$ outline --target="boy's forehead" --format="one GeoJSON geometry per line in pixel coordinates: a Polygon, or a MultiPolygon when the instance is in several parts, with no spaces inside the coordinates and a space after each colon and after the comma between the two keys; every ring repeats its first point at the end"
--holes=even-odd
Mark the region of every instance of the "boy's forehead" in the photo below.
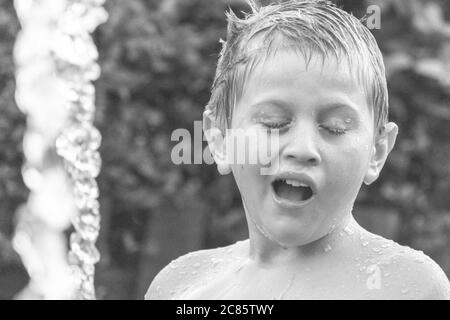
{"type": "Polygon", "coordinates": [[[364,90],[357,77],[347,61],[340,61],[334,56],[325,56],[320,53],[311,53],[309,57],[292,50],[282,50],[264,58],[257,64],[249,74],[245,86],[250,89],[256,89],[267,90],[273,88],[294,87],[298,89],[322,89],[326,88],[349,94],[364,94],[364,90]]]}

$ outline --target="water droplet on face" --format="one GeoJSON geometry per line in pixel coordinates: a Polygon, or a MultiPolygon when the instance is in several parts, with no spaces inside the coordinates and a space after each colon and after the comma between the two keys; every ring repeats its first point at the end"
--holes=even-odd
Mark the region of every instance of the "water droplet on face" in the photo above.
{"type": "Polygon", "coordinates": [[[401,291],[402,294],[406,294],[410,291],[406,288],[402,288],[401,291]]]}
{"type": "Polygon", "coordinates": [[[362,243],[362,246],[366,247],[369,243],[366,241],[362,243]]]}
{"type": "Polygon", "coordinates": [[[332,250],[332,247],[328,244],[327,244],[324,249],[325,252],[328,252],[332,250]]]}
{"type": "Polygon", "coordinates": [[[197,271],[192,271],[191,273],[192,275],[196,275],[197,273],[197,271]]]}
{"type": "Polygon", "coordinates": [[[200,263],[198,262],[193,265],[196,269],[197,268],[200,267],[200,263]]]}
{"type": "Polygon", "coordinates": [[[360,257],[355,257],[354,259],[355,261],[359,261],[360,259],[360,257]]]}
{"type": "Polygon", "coordinates": [[[383,274],[385,277],[391,276],[389,275],[391,274],[387,272],[383,274]]]}
{"type": "Polygon", "coordinates": [[[380,252],[380,249],[378,248],[373,248],[372,250],[375,252],[380,252]]]}

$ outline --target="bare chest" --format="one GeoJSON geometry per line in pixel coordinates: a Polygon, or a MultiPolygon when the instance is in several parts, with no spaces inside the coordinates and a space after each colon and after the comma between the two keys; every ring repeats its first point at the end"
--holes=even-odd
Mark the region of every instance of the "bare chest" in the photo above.
{"type": "Polygon", "coordinates": [[[175,299],[213,299],[222,300],[235,299],[262,300],[293,299],[297,300],[308,299],[369,299],[379,294],[379,291],[383,289],[377,282],[373,273],[356,270],[343,270],[337,267],[326,270],[314,270],[310,268],[282,268],[274,270],[255,270],[251,268],[244,268],[237,266],[231,266],[217,272],[207,272],[199,278],[189,282],[185,287],[187,288],[184,292],[177,295],[175,299]]]}

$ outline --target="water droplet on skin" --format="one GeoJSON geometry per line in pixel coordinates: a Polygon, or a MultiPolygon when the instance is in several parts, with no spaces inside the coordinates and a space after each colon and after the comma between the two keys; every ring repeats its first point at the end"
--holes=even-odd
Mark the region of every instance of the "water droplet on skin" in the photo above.
{"type": "Polygon", "coordinates": [[[348,235],[352,235],[354,232],[350,229],[351,228],[347,226],[347,227],[344,228],[344,233],[345,231],[348,235]]]}
{"type": "Polygon", "coordinates": [[[401,291],[402,294],[406,294],[410,291],[406,288],[402,288],[401,291]]]}
{"type": "Polygon", "coordinates": [[[197,273],[197,271],[192,271],[191,273],[192,275],[196,275],[197,273]]]}
{"type": "Polygon", "coordinates": [[[372,250],[375,252],[380,252],[380,249],[378,248],[373,248],[372,250]]]}
{"type": "Polygon", "coordinates": [[[342,237],[344,234],[341,232],[339,232],[339,235],[342,237]]]}
{"type": "Polygon", "coordinates": [[[387,272],[387,273],[382,274],[386,277],[390,276],[390,273],[387,272]]]}
{"type": "Polygon", "coordinates": [[[325,252],[328,252],[332,250],[332,247],[328,244],[327,244],[324,249],[325,252]]]}
{"type": "Polygon", "coordinates": [[[198,262],[193,265],[195,268],[201,267],[199,266],[202,265],[198,262]]]}
{"type": "Polygon", "coordinates": [[[176,269],[178,267],[175,263],[171,263],[173,264],[170,264],[170,268],[172,269],[176,269]]]}
{"type": "Polygon", "coordinates": [[[220,262],[220,260],[211,259],[213,260],[211,260],[213,267],[217,267],[220,262]]]}
{"type": "Polygon", "coordinates": [[[385,248],[387,248],[391,245],[387,244],[384,244],[380,247],[385,248]]]}
{"type": "Polygon", "coordinates": [[[366,241],[362,243],[362,246],[366,247],[369,243],[366,241]]]}
{"type": "Polygon", "coordinates": [[[360,259],[360,257],[355,257],[354,259],[355,261],[359,261],[360,259]]]}

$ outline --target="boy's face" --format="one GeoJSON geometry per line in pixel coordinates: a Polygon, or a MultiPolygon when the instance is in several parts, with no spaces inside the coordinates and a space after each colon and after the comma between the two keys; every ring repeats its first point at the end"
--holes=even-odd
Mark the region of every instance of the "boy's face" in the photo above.
{"type": "MultiPolygon", "coordinates": [[[[284,246],[304,245],[326,235],[345,218],[351,214],[352,207],[367,171],[373,148],[374,119],[365,94],[361,86],[357,84],[345,63],[339,64],[332,58],[327,58],[323,62],[321,57],[313,56],[307,68],[304,59],[294,52],[279,52],[256,67],[247,81],[242,97],[237,103],[231,125],[232,129],[242,129],[249,132],[274,129],[279,129],[279,152],[272,165],[279,167],[275,175],[261,175],[261,165],[232,165],[231,168],[246,207],[251,232],[256,232],[284,246]]],[[[260,145],[250,146],[249,152],[257,152],[260,145]]]]}

